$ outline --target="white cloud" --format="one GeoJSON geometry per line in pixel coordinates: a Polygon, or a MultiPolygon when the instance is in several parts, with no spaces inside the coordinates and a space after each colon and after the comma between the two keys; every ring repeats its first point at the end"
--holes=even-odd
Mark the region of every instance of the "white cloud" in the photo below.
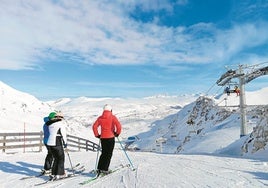
{"type": "MultiPolygon", "coordinates": [[[[267,35],[266,33],[268,26],[267,22],[236,25],[232,28],[223,30],[218,29],[212,24],[207,24],[201,23],[187,28],[183,27],[172,28],[157,25],[154,23],[146,23],[136,22],[127,16],[127,10],[132,8],[138,4],[145,9],[152,9],[157,10],[164,9],[172,11],[171,4],[164,0],[161,5],[160,1],[129,1],[128,4],[124,1],[118,1],[114,4],[109,1],[86,1],[80,0],[58,1],[54,4],[53,1],[36,1],[32,0],[10,1],[1,2],[0,21],[1,26],[0,33],[0,69],[31,69],[37,67],[39,62],[53,58],[61,58],[60,53],[64,53],[75,54],[74,60],[81,57],[81,62],[90,64],[94,63],[111,64],[136,64],[153,63],[162,65],[176,63],[207,63],[227,60],[247,48],[261,45],[267,42],[267,35]]],[[[184,0],[175,2],[179,4],[188,3],[184,0]]]]}

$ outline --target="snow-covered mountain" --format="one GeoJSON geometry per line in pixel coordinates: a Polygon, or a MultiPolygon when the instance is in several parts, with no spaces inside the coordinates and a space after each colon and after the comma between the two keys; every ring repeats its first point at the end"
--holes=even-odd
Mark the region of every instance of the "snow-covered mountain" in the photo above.
{"type": "Polygon", "coordinates": [[[196,95],[182,96],[156,96],[137,99],[135,98],[93,98],[81,97],[73,99],[60,99],[49,103],[52,107],[59,110],[63,112],[68,120],[69,124],[75,127],[83,126],[88,127],[89,130],[87,131],[85,136],[94,138],[91,130],[91,126],[99,115],[102,113],[103,106],[107,103],[113,105],[113,112],[119,119],[123,127],[122,137],[126,138],[130,136],[136,135],[137,133],[149,131],[152,123],[157,120],[160,120],[171,114],[177,113],[184,105],[190,103],[196,99],[196,95]]]}
{"type": "MultiPolygon", "coordinates": [[[[152,129],[153,133],[142,133],[137,135],[137,138],[141,138],[129,146],[129,148],[150,151],[159,151],[167,153],[219,153],[231,155],[243,155],[245,151],[240,148],[245,147],[243,142],[248,136],[240,139],[240,112],[238,107],[234,108],[216,105],[217,101],[210,98],[201,96],[195,101],[187,105],[177,113],[154,123],[154,127],[152,129]],[[236,150],[230,146],[235,143],[236,150]]],[[[265,131],[268,125],[267,120],[268,105],[257,105],[250,107],[249,105],[247,115],[248,119],[247,126],[248,132],[253,143],[258,139],[258,143],[262,141],[262,148],[255,148],[255,152],[261,149],[265,149],[265,145],[267,145],[267,133],[265,131]],[[258,131],[255,129],[262,130],[262,132],[257,134],[258,131]],[[255,130],[253,134],[249,134],[254,130],[255,130]]]]}
{"type": "Polygon", "coordinates": [[[47,116],[52,111],[60,111],[63,113],[68,124],[68,132],[71,134],[80,136],[89,139],[94,139],[91,128],[91,125],[102,112],[103,105],[107,103],[112,104],[114,114],[116,114],[122,123],[124,130],[122,134],[123,137],[127,137],[149,129],[151,122],[161,119],[170,114],[176,113],[180,108],[196,99],[196,95],[174,96],[169,96],[161,95],[138,99],[132,98],[127,99],[119,98],[90,98],[86,97],[70,98],[61,98],[55,101],[42,102],[29,94],[14,89],[2,82],[0,82],[1,94],[0,108],[1,122],[0,126],[2,132],[24,132],[24,124],[27,131],[38,131],[42,130],[43,121],[43,117],[47,116]]]}
{"type": "MultiPolygon", "coordinates": [[[[127,152],[135,167],[135,171],[128,169],[120,171],[85,187],[149,187],[225,187],[232,188],[241,187],[245,188],[258,187],[267,187],[268,182],[267,173],[267,132],[268,128],[267,88],[253,92],[246,92],[247,109],[247,121],[248,135],[240,138],[240,113],[238,107],[233,107],[239,105],[239,98],[234,95],[228,96],[222,95],[217,101],[214,97],[202,96],[157,96],[139,99],[105,98],[93,98],[81,97],[72,99],[64,98],[48,102],[41,102],[31,95],[16,90],[0,82],[1,93],[0,126],[1,132],[22,132],[25,123],[27,131],[41,131],[43,123],[43,117],[53,110],[62,111],[68,123],[68,133],[78,135],[96,142],[91,129],[91,125],[102,112],[103,105],[109,102],[113,107],[113,112],[117,115],[123,126],[123,131],[120,139],[127,141],[129,149],[138,149],[145,152],[127,152]]],[[[19,178],[36,175],[42,169],[46,152],[23,152],[1,153],[0,158],[0,187],[32,187],[36,184],[44,182],[47,177],[34,178],[23,181],[19,178]]],[[[82,175],[59,183],[46,185],[44,186],[71,187],[80,187],[79,183],[89,178],[89,172],[95,167],[96,153],[81,151],[83,152],[70,152],[66,158],[65,167],[70,169],[70,160],[74,164],[78,162],[86,166],[86,171],[82,175]]],[[[116,144],[111,165],[111,169],[118,165],[129,163],[119,144],[116,144]]]]}
{"type": "Polygon", "coordinates": [[[78,135],[86,139],[95,140],[91,127],[95,120],[102,112],[102,108],[104,104],[108,103],[112,105],[114,114],[116,114],[123,126],[122,138],[127,141],[129,137],[135,142],[128,146],[129,149],[136,149],[144,151],[171,153],[219,153],[241,155],[241,147],[246,148],[244,152],[250,153],[260,140],[260,135],[264,136],[264,140],[262,149],[264,149],[267,142],[266,136],[268,96],[267,96],[268,88],[253,92],[246,92],[246,97],[248,106],[247,111],[248,124],[247,122],[248,133],[247,137],[240,139],[240,112],[238,107],[232,107],[239,105],[239,98],[234,94],[229,96],[225,95],[216,100],[212,97],[192,95],[176,96],[166,96],[162,95],[138,99],[136,98],[90,98],[86,97],[72,98],[62,98],[55,101],[46,102],[42,102],[30,95],[16,90],[0,81],[1,91],[1,131],[4,132],[14,131],[21,132],[26,124],[26,131],[42,131],[43,117],[47,116],[52,110],[57,110],[63,113],[68,123],[67,131],[71,134],[78,135]],[[229,149],[229,146],[237,142],[241,142],[237,149],[229,149]],[[264,134],[259,134],[261,129],[264,134]],[[249,143],[254,144],[251,147],[249,143]]]}
{"type": "Polygon", "coordinates": [[[0,127],[1,132],[23,132],[24,128],[28,131],[40,131],[40,128],[43,123],[43,118],[39,117],[44,117],[47,112],[52,111],[50,107],[47,103],[40,101],[32,95],[19,91],[11,87],[0,81],[0,111],[1,123],[0,127]]]}

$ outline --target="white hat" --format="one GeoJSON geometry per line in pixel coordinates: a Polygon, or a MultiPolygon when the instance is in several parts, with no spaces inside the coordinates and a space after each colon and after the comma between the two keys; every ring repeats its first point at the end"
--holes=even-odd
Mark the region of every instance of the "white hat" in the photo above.
{"type": "Polygon", "coordinates": [[[103,110],[113,111],[112,110],[112,106],[108,104],[105,104],[103,108],[103,110]]]}

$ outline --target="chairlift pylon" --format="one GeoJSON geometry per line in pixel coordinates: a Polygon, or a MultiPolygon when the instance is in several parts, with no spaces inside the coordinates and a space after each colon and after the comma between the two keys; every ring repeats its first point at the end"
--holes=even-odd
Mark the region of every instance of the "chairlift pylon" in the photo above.
{"type": "MultiPolygon", "coordinates": [[[[244,136],[247,134],[246,117],[246,113],[245,92],[245,84],[249,83],[251,81],[256,78],[264,75],[268,75],[268,66],[262,67],[258,69],[256,69],[257,65],[250,66],[240,65],[242,64],[238,65],[238,69],[234,71],[235,70],[230,69],[225,73],[217,80],[216,84],[219,86],[224,86],[229,83],[230,86],[230,81],[235,78],[239,78],[239,87],[238,86],[238,84],[236,85],[238,88],[236,88],[235,91],[239,97],[239,104],[241,116],[240,117],[241,121],[240,132],[240,137],[244,136]],[[253,68],[250,72],[246,73],[245,74],[245,69],[251,68],[252,66],[253,68]]],[[[225,91],[228,90],[228,94],[230,94],[228,86],[225,89],[225,91]]],[[[268,62],[264,62],[266,63],[261,63],[263,64],[267,64],[268,62]]]]}

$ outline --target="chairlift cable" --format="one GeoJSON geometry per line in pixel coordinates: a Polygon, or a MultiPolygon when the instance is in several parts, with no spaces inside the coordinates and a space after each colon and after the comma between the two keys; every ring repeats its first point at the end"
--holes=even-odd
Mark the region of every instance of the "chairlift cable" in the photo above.
{"type": "Polygon", "coordinates": [[[206,95],[208,95],[209,91],[217,84],[215,82],[207,91],[205,94],[206,95]]]}
{"type": "Polygon", "coordinates": [[[220,90],[221,90],[223,86],[222,86],[215,92],[217,93],[213,96],[216,96],[220,90]]]}

